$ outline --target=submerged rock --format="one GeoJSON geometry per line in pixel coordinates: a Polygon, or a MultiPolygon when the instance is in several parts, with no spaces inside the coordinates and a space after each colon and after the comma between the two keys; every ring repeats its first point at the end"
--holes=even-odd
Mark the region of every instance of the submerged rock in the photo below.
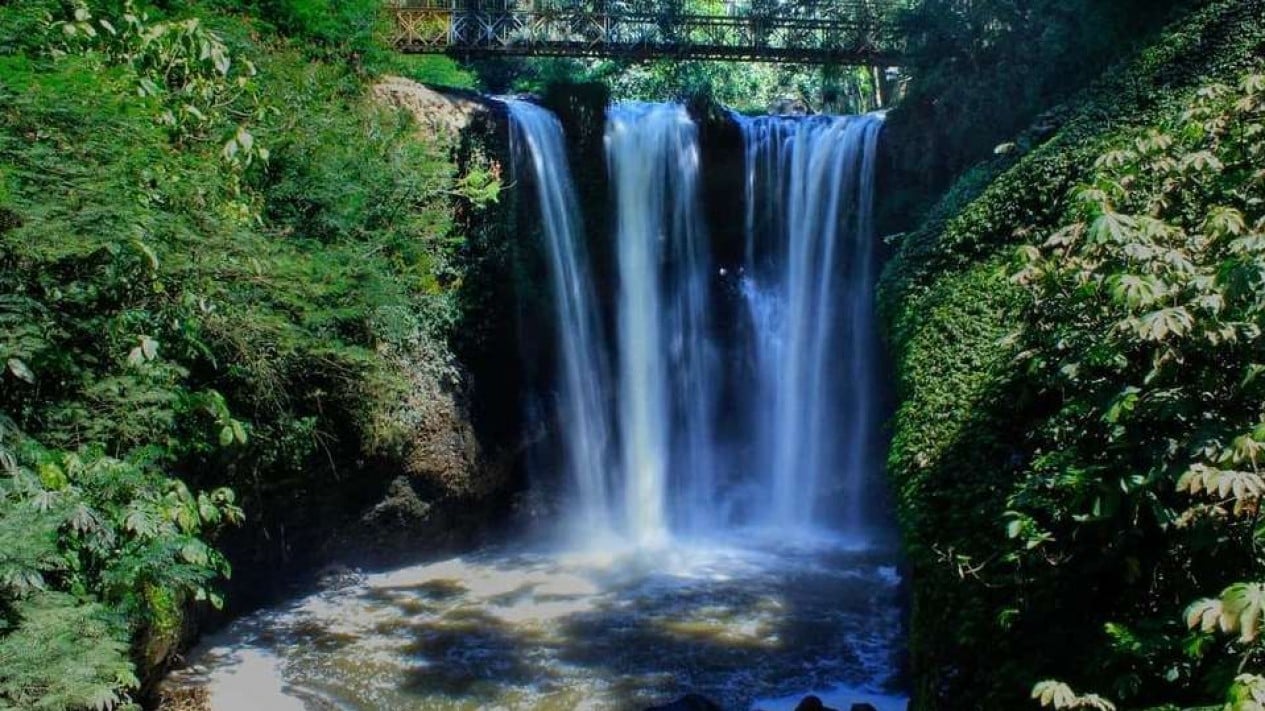
{"type": "Polygon", "coordinates": [[[366,514],[363,520],[365,524],[377,525],[392,529],[417,527],[430,520],[432,508],[431,504],[421,499],[406,477],[401,476],[392,481],[388,488],[385,498],[366,514]]]}
{"type": "Polygon", "coordinates": [[[645,711],[722,711],[720,706],[705,697],[698,694],[689,694],[677,700],[664,705],[650,707],[645,711]]]}
{"type": "Polygon", "coordinates": [[[340,590],[356,586],[363,582],[365,575],[360,571],[348,566],[335,563],[326,566],[317,573],[317,586],[322,590],[340,590]]]}

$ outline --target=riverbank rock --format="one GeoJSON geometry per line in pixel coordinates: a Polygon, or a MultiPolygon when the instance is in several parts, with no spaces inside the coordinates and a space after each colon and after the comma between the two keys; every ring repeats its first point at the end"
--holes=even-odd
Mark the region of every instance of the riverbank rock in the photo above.
{"type": "MultiPolygon", "coordinates": [[[[814,695],[809,695],[802,700],[796,707],[795,711],[839,711],[831,707],[825,706],[824,702],[818,697],[814,695]]],[[[850,706],[850,711],[878,711],[873,705],[868,703],[855,703],[850,706]]]]}
{"type": "Polygon", "coordinates": [[[157,711],[211,711],[208,680],[203,670],[195,668],[186,668],[173,673],[161,682],[156,690],[152,700],[153,706],[157,711]]]}

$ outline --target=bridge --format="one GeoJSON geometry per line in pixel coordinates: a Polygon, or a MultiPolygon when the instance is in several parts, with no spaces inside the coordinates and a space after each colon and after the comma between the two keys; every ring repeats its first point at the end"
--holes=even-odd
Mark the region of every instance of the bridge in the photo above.
{"type": "Polygon", "coordinates": [[[404,53],[446,54],[461,58],[508,56],[601,57],[638,60],[658,58],[884,66],[902,63],[901,13],[911,0],[394,0],[388,8],[394,27],[393,46],[404,53]]]}

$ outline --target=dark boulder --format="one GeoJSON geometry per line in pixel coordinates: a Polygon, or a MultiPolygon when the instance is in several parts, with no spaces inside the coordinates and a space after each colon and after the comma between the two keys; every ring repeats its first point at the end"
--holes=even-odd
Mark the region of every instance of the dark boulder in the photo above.
{"type": "Polygon", "coordinates": [[[809,695],[802,700],[797,706],[795,711],[835,711],[837,710],[825,706],[821,699],[814,695],[809,695]]]}
{"type": "Polygon", "coordinates": [[[851,706],[851,711],[878,711],[872,704],[866,703],[856,703],[851,706]]]}
{"type": "Polygon", "coordinates": [[[723,711],[720,706],[703,696],[696,694],[689,694],[668,704],[646,708],[646,711],[723,711]]]}

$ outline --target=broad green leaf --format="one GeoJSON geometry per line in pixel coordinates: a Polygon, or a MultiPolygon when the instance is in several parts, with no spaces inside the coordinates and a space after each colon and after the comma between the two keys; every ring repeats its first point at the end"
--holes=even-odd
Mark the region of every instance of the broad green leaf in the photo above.
{"type": "Polygon", "coordinates": [[[1111,277],[1108,282],[1113,298],[1132,308],[1139,308],[1151,306],[1166,296],[1168,292],[1166,284],[1156,277],[1148,275],[1141,275],[1124,274],[1111,277]]]}
{"type": "Polygon", "coordinates": [[[1113,424],[1118,423],[1122,417],[1131,412],[1135,409],[1139,398],[1140,389],[1130,386],[1114,398],[1103,417],[1104,421],[1113,424]]]}
{"type": "Polygon", "coordinates": [[[1242,212],[1230,207],[1219,206],[1212,209],[1204,221],[1204,230],[1213,236],[1225,237],[1242,235],[1246,229],[1246,221],[1242,212]]]}
{"type": "Polygon", "coordinates": [[[11,357],[7,361],[8,370],[18,379],[31,384],[35,384],[35,375],[23,360],[15,357],[11,357]]]}
{"type": "Polygon", "coordinates": [[[1131,241],[1134,237],[1136,229],[1136,220],[1127,215],[1111,211],[1106,211],[1093,222],[1090,229],[1090,237],[1093,242],[1101,244],[1108,243],[1122,244],[1131,241]]]}
{"type": "Polygon", "coordinates": [[[1171,336],[1178,337],[1186,335],[1193,328],[1194,320],[1184,307],[1173,307],[1154,311],[1143,316],[1137,320],[1137,333],[1140,338],[1149,341],[1158,342],[1166,340],[1171,336]]]}
{"type": "Polygon", "coordinates": [[[247,444],[247,435],[243,424],[237,420],[230,420],[230,426],[232,430],[234,439],[240,444],[247,444]]]}

